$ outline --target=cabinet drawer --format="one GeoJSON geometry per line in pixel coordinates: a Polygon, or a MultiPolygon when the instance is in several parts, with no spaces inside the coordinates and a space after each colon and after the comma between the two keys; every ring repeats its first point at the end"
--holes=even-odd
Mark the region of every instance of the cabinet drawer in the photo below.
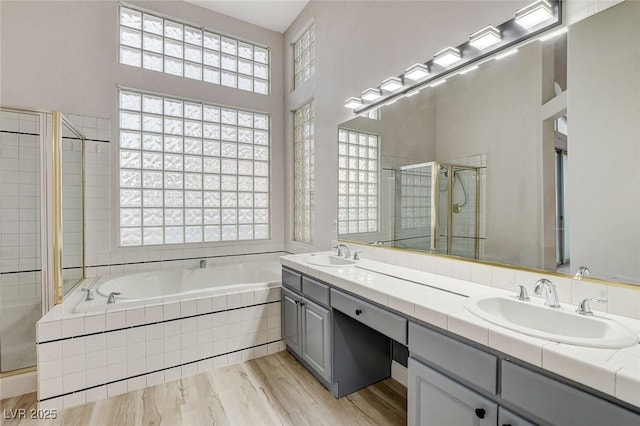
{"type": "Polygon", "coordinates": [[[282,268],[282,283],[287,286],[299,292],[301,291],[301,278],[302,278],[301,274],[282,268]]]}
{"type": "Polygon", "coordinates": [[[329,298],[330,290],[328,286],[317,281],[307,277],[302,277],[302,293],[307,296],[311,299],[315,301],[328,307],[329,305],[329,298]]]}
{"type": "Polygon", "coordinates": [[[407,320],[403,317],[380,308],[362,300],[331,288],[331,306],[335,309],[340,311],[373,329],[403,344],[406,344],[406,328],[407,320]]]}
{"type": "Polygon", "coordinates": [[[410,355],[416,355],[433,365],[447,371],[456,376],[493,394],[497,392],[497,357],[477,349],[424,327],[410,322],[409,327],[409,347],[410,355]]]}
{"type": "Polygon", "coordinates": [[[548,423],[556,425],[570,425],[593,426],[610,425],[623,426],[640,425],[640,415],[564,383],[558,381],[529,370],[507,361],[502,361],[502,398],[507,401],[548,423]]]}

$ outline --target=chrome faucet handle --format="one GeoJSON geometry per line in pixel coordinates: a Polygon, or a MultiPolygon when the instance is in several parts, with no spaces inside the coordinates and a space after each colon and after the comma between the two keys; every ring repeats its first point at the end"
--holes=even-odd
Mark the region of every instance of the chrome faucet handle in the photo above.
{"type": "Polygon", "coordinates": [[[553,284],[550,280],[542,278],[535,283],[534,290],[535,295],[541,295],[544,289],[546,301],[546,305],[551,308],[559,308],[561,307],[555,284],[553,284]]]}
{"type": "Polygon", "coordinates": [[[577,307],[576,311],[578,314],[590,316],[594,315],[592,309],[591,311],[590,302],[602,303],[606,303],[608,301],[604,299],[590,298],[585,298],[587,299],[583,299],[578,305],[578,309],[577,307]]]}
{"type": "Polygon", "coordinates": [[[584,266],[580,266],[577,271],[575,275],[575,278],[585,278],[590,277],[590,271],[588,267],[584,266]]]}
{"type": "Polygon", "coordinates": [[[353,260],[357,261],[360,260],[360,253],[364,252],[361,250],[356,250],[353,255],[353,260]]]}
{"type": "Polygon", "coordinates": [[[107,304],[111,304],[115,303],[115,296],[120,295],[122,294],[119,292],[111,292],[108,297],[107,304]]]}
{"type": "Polygon", "coordinates": [[[544,279],[540,279],[535,283],[534,288],[534,294],[539,295],[543,294],[542,293],[543,288],[548,285],[554,285],[547,279],[542,278],[544,279]]]}
{"type": "Polygon", "coordinates": [[[82,288],[81,291],[85,291],[87,293],[86,296],[85,301],[89,301],[94,300],[93,290],[86,288],[82,288]]]}
{"type": "Polygon", "coordinates": [[[529,301],[530,299],[527,289],[524,285],[518,284],[516,285],[517,289],[517,293],[516,297],[518,300],[525,301],[529,301]]]}

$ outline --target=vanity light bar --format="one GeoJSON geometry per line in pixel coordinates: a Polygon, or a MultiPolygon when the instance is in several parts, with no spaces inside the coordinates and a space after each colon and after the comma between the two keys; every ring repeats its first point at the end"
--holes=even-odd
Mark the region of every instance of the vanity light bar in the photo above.
{"type": "Polygon", "coordinates": [[[406,97],[411,97],[419,93],[420,93],[421,90],[419,89],[417,90],[416,90],[409,92],[404,96],[406,97]]]}
{"type": "Polygon", "coordinates": [[[361,98],[364,100],[369,102],[374,101],[378,99],[382,96],[380,90],[373,88],[369,88],[362,93],[361,98]]]}
{"type": "Polygon", "coordinates": [[[392,77],[385,79],[381,84],[381,89],[385,91],[393,92],[403,87],[402,81],[400,78],[396,77],[392,77]]]}
{"type": "Polygon", "coordinates": [[[439,86],[443,84],[447,81],[446,79],[442,79],[429,85],[431,88],[439,86]]]}
{"type": "Polygon", "coordinates": [[[502,36],[499,30],[493,26],[490,25],[470,35],[470,39],[469,44],[475,48],[480,50],[484,50],[502,41],[502,36]]]}
{"type": "Polygon", "coordinates": [[[459,49],[452,47],[448,47],[436,53],[433,60],[435,63],[443,67],[447,67],[461,60],[461,54],[459,49]]]}
{"type": "Polygon", "coordinates": [[[514,55],[518,53],[518,50],[519,49],[516,48],[505,51],[505,52],[495,56],[495,60],[501,60],[507,57],[514,55]]]}
{"type": "Polygon", "coordinates": [[[420,80],[429,75],[429,71],[427,66],[423,64],[417,63],[410,67],[405,70],[404,75],[405,79],[416,81],[420,80]]]}
{"type": "Polygon", "coordinates": [[[360,98],[352,97],[346,100],[344,104],[346,108],[353,109],[355,109],[360,107],[364,104],[360,98]]]}
{"type": "Polygon", "coordinates": [[[551,32],[547,34],[546,34],[539,38],[539,41],[544,42],[550,40],[568,32],[568,29],[569,28],[565,27],[551,32]]]}
{"type": "Polygon", "coordinates": [[[540,24],[553,18],[552,6],[545,0],[538,0],[520,9],[516,13],[515,22],[519,25],[526,29],[532,28],[540,24]]]}
{"type": "Polygon", "coordinates": [[[459,72],[459,75],[464,75],[473,71],[477,70],[479,67],[478,65],[474,65],[459,72]]]}

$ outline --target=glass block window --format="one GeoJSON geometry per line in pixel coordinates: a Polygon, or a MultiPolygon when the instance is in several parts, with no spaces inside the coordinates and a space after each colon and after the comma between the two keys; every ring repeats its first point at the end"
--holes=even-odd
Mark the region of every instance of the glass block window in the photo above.
{"type": "Polygon", "coordinates": [[[298,110],[294,114],[294,232],[294,241],[313,243],[313,217],[314,195],[314,113],[313,100],[298,110]]]}
{"type": "Polygon", "coordinates": [[[120,63],[146,69],[266,95],[269,93],[269,49],[199,28],[126,7],[120,7],[120,24],[119,28],[120,42],[120,63]]]}
{"type": "Polygon", "coordinates": [[[431,192],[431,170],[426,170],[424,168],[415,170],[401,170],[398,174],[400,181],[400,228],[404,230],[419,228],[428,228],[430,225],[431,204],[430,206],[431,192]]]}
{"type": "Polygon", "coordinates": [[[315,72],[315,25],[311,25],[303,34],[294,45],[294,74],[295,78],[294,87],[298,87],[305,81],[309,79],[315,72]]]}
{"type": "Polygon", "coordinates": [[[269,115],[131,90],[120,90],[119,95],[119,110],[120,246],[132,246],[265,239],[269,238],[269,145],[270,136],[269,115]]]}
{"type": "Polygon", "coordinates": [[[361,233],[378,231],[378,155],[379,139],[376,135],[342,129],[339,129],[338,148],[339,173],[338,204],[338,234],[345,234],[361,233]]]}
{"type": "Polygon", "coordinates": [[[371,110],[364,113],[363,116],[363,117],[375,120],[379,120],[380,118],[380,110],[379,108],[377,109],[371,110]]]}

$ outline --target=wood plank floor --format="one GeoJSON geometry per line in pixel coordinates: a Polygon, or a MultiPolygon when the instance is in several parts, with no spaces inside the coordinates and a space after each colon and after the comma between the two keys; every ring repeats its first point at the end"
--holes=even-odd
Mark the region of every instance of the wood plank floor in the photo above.
{"type": "Polygon", "coordinates": [[[1,418],[4,410],[23,408],[28,410],[36,407],[36,393],[0,401],[0,425],[62,425],[66,426],[107,425],[127,426],[132,425],[239,425],[243,426],[274,425],[328,425],[332,426],[353,425],[406,425],[406,388],[391,379],[384,381],[338,400],[330,393],[286,351],[272,355],[121,395],[59,412],[56,420],[10,420],[1,418]]]}

